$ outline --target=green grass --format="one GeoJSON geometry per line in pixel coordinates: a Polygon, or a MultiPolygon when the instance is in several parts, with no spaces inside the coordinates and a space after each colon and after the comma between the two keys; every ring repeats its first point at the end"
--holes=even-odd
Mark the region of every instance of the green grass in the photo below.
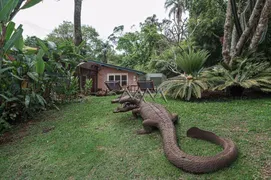
{"type": "Polygon", "coordinates": [[[203,141],[186,138],[186,130],[193,126],[214,132],[220,136],[230,138],[237,144],[239,151],[239,157],[230,167],[210,174],[195,175],[187,173],[177,168],[166,159],[162,147],[161,137],[158,131],[148,135],[137,135],[135,131],[142,128],[141,120],[132,120],[130,112],[126,113],[112,114],[113,109],[118,105],[109,103],[115,97],[91,97],[90,102],[72,104],[61,107],[61,111],[52,110],[44,113],[34,121],[16,128],[13,132],[13,141],[0,145],[0,179],[247,179],[270,179],[271,159],[271,99],[247,100],[229,100],[222,102],[209,101],[195,102],[186,102],[171,100],[166,104],[162,99],[156,100],[164,105],[171,111],[179,114],[180,122],[176,125],[178,138],[180,147],[187,153],[195,155],[213,155],[219,152],[221,148],[213,144],[203,141]],[[55,127],[51,132],[42,133],[43,129],[55,127]]]}

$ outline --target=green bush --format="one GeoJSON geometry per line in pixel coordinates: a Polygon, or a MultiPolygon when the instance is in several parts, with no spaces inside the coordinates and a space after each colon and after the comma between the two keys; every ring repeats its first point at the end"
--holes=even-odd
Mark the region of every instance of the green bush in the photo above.
{"type": "Polygon", "coordinates": [[[215,66],[208,71],[204,71],[203,76],[208,79],[209,83],[214,85],[213,86],[212,90],[221,90],[230,89],[233,87],[239,87],[245,89],[252,88],[256,88],[264,92],[271,92],[271,62],[259,55],[258,56],[250,57],[238,58],[234,61],[235,63],[230,67],[223,64],[215,66]]]}

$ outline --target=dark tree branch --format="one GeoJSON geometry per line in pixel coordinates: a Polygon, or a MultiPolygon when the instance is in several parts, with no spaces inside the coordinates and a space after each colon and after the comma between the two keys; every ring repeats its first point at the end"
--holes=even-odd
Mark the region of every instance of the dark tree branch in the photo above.
{"type": "Polygon", "coordinates": [[[231,6],[234,19],[234,21],[236,29],[238,36],[238,38],[240,38],[242,34],[242,30],[240,22],[237,11],[236,0],[231,0],[231,6]]]}

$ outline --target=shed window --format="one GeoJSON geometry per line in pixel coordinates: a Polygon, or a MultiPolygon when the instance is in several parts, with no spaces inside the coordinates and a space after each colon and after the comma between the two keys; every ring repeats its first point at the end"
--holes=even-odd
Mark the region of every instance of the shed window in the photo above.
{"type": "Polygon", "coordinates": [[[120,81],[120,85],[123,86],[127,86],[128,84],[128,74],[108,74],[107,79],[109,81],[120,81]]]}
{"type": "Polygon", "coordinates": [[[114,75],[110,75],[108,80],[110,81],[114,81],[114,75]]]}
{"type": "Polygon", "coordinates": [[[127,75],[122,75],[121,77],[122,81],[122,85],[127,85],[127,75]]]}

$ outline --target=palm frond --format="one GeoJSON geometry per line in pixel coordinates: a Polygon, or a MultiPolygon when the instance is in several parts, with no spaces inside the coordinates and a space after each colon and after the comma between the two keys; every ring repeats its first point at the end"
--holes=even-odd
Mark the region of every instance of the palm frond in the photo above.
{"type": "Polygon", "coordinates": [[[253,57],[239,58],[235,60],[235,64],[231,68],[225,67],[222,65],[218,65],[202,73],[205,78],[206,78],[208,82],[214,86],[213,90],[223,90],[229,87],[234,86],[240,86],[246,89],[249,88],[256,87],[262,90],[262,91],[266,91],[271,88],[271,63],[265,59],[261,55],[257,55],[253,57]]]}
{"type": "Polygon", "coordinates": [[[201,98],[201,95],[202,91],[208,89],[208,83],[206,83],[204,79],[196,78],[189,79],[185,78],[180,78],[182,79],[174,80],[168,80],[162,83],[158,88],[158,89],[163,91],[165,94],[170,96],[176,99],[176,98],[180,97],[178,98],[184,99],[188,101],[193,97],[197,98],[201,98]]]}
{"type": "Polygon", "coordinates": [[[209,56],[209,54],[207,51],[203,50],[198,50],[192,51],[194,50],[190,50],[188,51],[184,51],[181,55],[177,57],[177,64],[185,73],[196,76],[195,75],[199,74],[199,73],[203,67],[204,64],[209,56]]]}

